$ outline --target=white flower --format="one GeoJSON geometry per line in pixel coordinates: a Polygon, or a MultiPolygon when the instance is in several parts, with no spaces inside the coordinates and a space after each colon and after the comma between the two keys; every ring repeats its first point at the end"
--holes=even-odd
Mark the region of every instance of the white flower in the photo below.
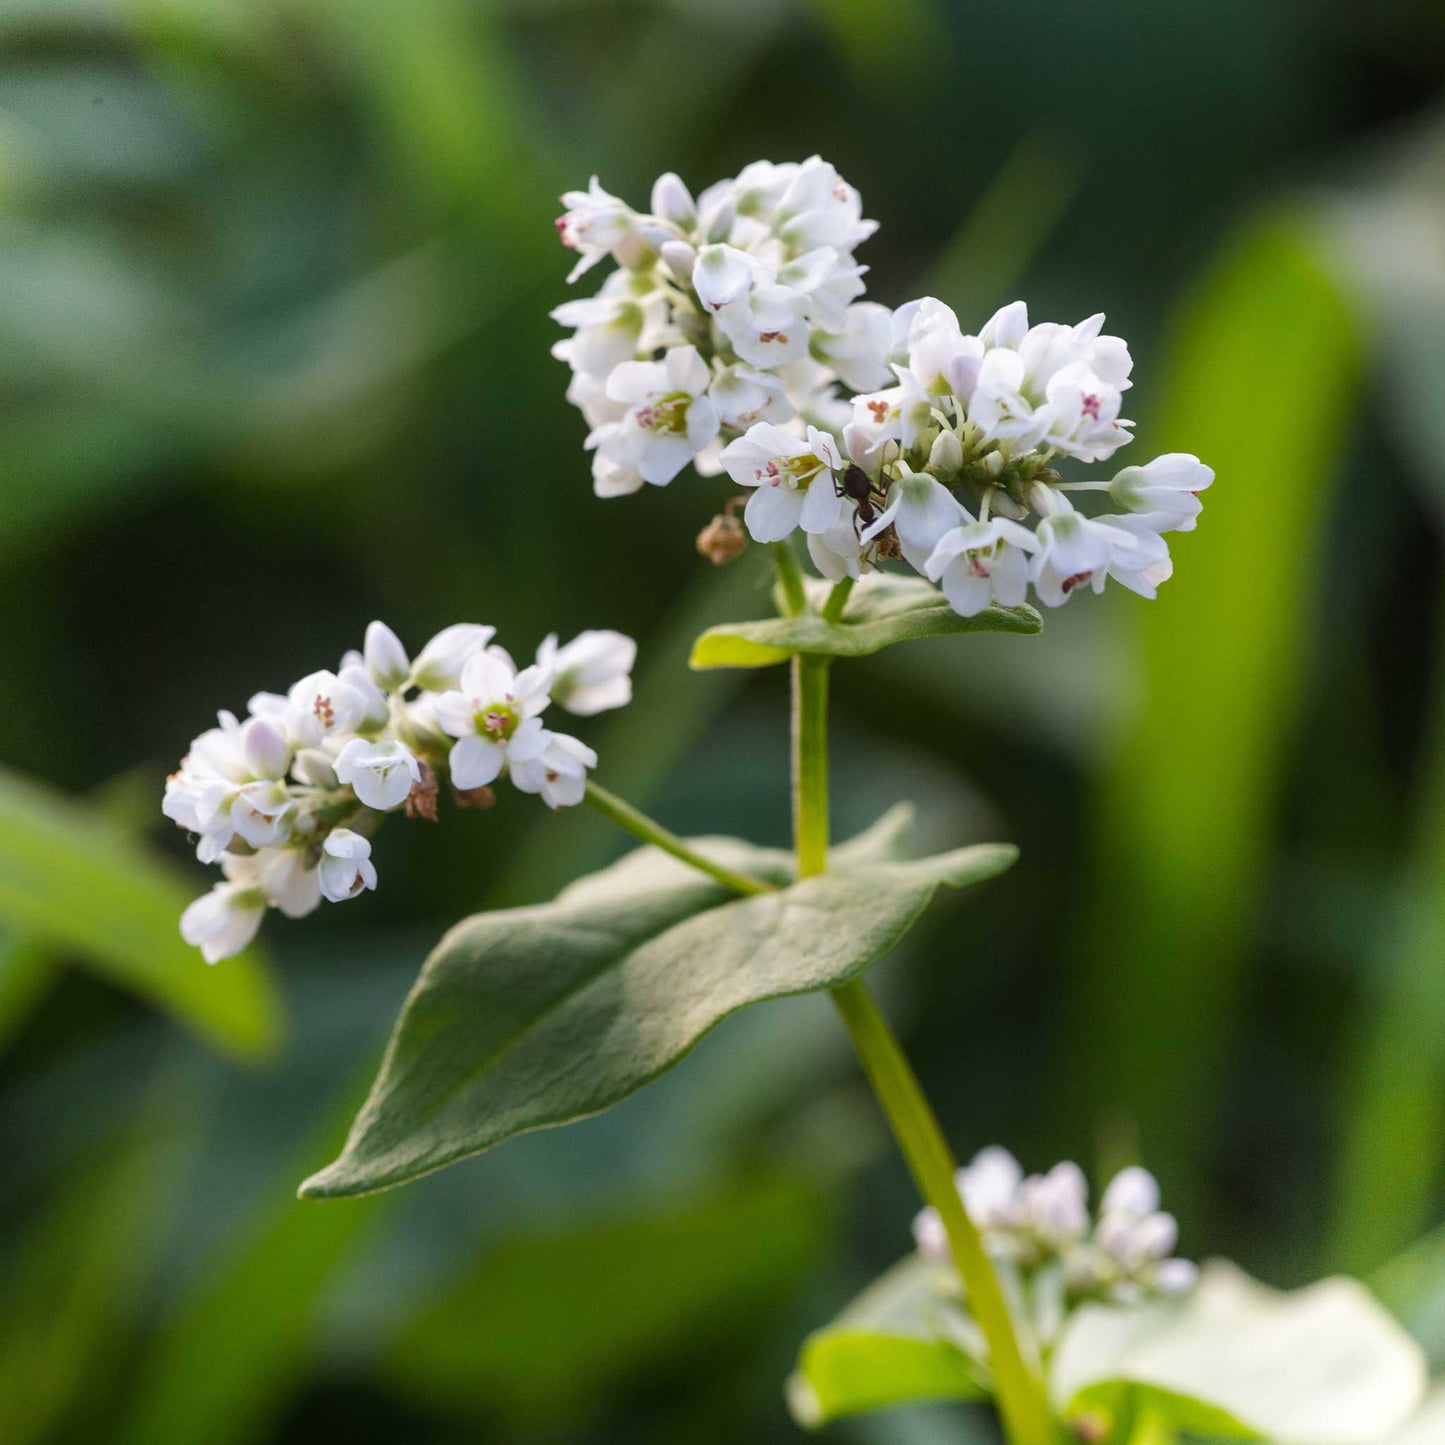
{"type": "Polygon", "coordinates": [[[1140,1218],[1158,1210],[1160,1203],[1160,1190],[1155,1177],[1147,1170],[1138,1166],[1129,1166],[1117,1174],[1105,1190],[1100,1203],[1101,1215],[1125,1214],[1140,1218]]]}
{"type": "Polygon", "coordinates": [[[366,720],[372,702],[364,690],[327,669],[303,677],[288,690],[284,721],[287,734],[296,747],[315,747],[331,736],[347,736],[366,720]]]}
{"type": "Polygon", "coordinates": [[[777,283],[800,293],[807,298],[807,317],[814,327],[826,332],[839,332],[846,324],[849,305],[864,293],[866,288],[862,278],[867,268],[857,264],[852,257],[829,246],[820,246],[789,261],[777,272],[777,283]]]}
{"type": "Polygon", "coordinates": [[[230,854],[221,862],[229,875],[235,875],[238,867],[249,864],[263,888],[270,903],[288,917],[295,919],[307,916],[319,906],[321,895],[318,875],[315,867],[309,867],[305,849],[297,847],[263,849],[250,859],[232,861],[230,854]]]}
{"type": "Polygon", "coordinates": [[[372,621],[366,630],[363,654],[366,668],[373,682],[380,688],[390,691],[403,687],[411,674],[411,664],[404,648],[394,631],[381,621],[372,621]]]}
{"type": "Polygon", "coordinates": [[[716,314],[716,320],[739,357],[751,365],[764,368],[776,368],[800,359],[807,354],[811,332],[808,320],[811,303],[806,293],[789,286],[775,283],[754,286],[743,298],[725,307],[716,314]]]}
{"type": "Polygon", "coordinates": [[[1018,1194],[1023,1181],[1023,1172],[1018,1162],[1010,1152],[998,1146],[991,1146],[979,1152],[968,1166],[957,1170],[955,1178],[956,1186],[971,1219],[981,1229],[1000,1229],[1009,1227],[1018,1222],[1018,1194]]]}
{"type": "Polygon", "coordinates": [[[809,555],[819,572],[826,580],[836,583],[847,577],[857,579],[861,574],[863,551],[853,512],[850,507],[839,520],[822,532],[806,533],[809,555]]]}
{"type": "Polygon", "coordinates": [[[744,431],[759,422],[784,422],[793,416],[794,408],[783,380],[779,376],[739,364],[724,369],[715,376],[709,388],[709,395],[715,405],[721,426],[737,431],[744,431]]]}
{"type": "Polygon", "coordinates": [[[1049,1249],[1060,1252],[1087,1236],[1090,1223],[1087,1201],[1088,1189],[1083,1173],[1076,1164],[1066,1161],[1055,1166],[1044,1176],[1029,1176],[1019,1190],[1019,1208],[1033,1234],[1049,1249]]]}
{"type": "Polygon", "coordinates": [[[631,208],[602,188],[594,175],[586,192],[568,191],[561,198],[565,213],[555,221],[563,245],[578,252],[579,259],[568,277],[569,282],[575,280],[625,243],[632,235],[638,218],[631,208]]]}
{"type": "Polygon", "coordinates": [[[1116,547],[1112,553],[1105,573],[1095,572],[1092,581],[1094,592],[1102,592],[1106,575],[1143,597],[1152,601],[1157,595],[1157,588],[1172,575],[1173,565],[1166,541],[1153,529],[1154,515],[1102,515],[1095,521],[1133,536],[1134,546],[1116,547]]]}
{"type": "Polygon", "coordinates": [[[288,835],[292,799],[282,779],[291,759],[290,744],[270,718],[253,718],[241,725],[230,713],[222,713],[219,726],[196,737],[177,772],[168,779],[162,806],[164,815],[198,837],[197,854],[202,862],[216,862],[237,834],[255,848],[282,841],[288,835]]]}
{"type": "Polygon", "coordinates": [[[684,230],[689,230],[696,223],[697,209],[693,198],[687,187],[675,173],[666,172],[654,182],[650,200],[652,214],[684,230]]]}
{"type": "Polygon", "coordinates": [[[784,539],[800,526],[809,533],[823,533],[838,522],[845,506],[835,483],[835,474],[842,464],[836,443],[830,435],[809,425],[805,439],[770,423],[760,423],[725,448],[720,460],[736,483],[756,488],[743,513],[750,532],[757,542],[772,542],[784,539]]]}
{"type": "Polygon", "coordinates": [[[914,374],[923,390],[937,396],[952,394],[966,402],[972,394],[984,352],[984,345],[978,338],[964,335],[953,310],[933,297],[925,297],[918,302],[910,317],[907,338],[908,369],[914,374]]]}
{"type": "Polygon", "coordinates": [[[1040,599],[1048,606],[1058,606],[1065,602],[1076,588],[1091,581],[1115,563],[1117,555],[1138,547],[1138,537],[1121,526],[1083,516],[1061,501],[1063,509],[1041,519],[1034,536],[1037,544],[1031,576],[1040,599]]]}
{"type": "Polygon", "coordinates": [[[1213,483],[1215,473],[1191,454],[1171,453],[1159,456],[1144,466],[1125,468],[1115,476],[1109,485],[1110,494],[1116,503],[1131,513],[1141,514],[1139,519],[1155,532],[1194,530],[1202,505],[1198,494],[1213,483]]]}
{"type": "Polygon", "coordinates": [[[975,616],[993,603],[1012,608],[1024,602],[1030,577],[1029,553],[1037,546],[1036,537],[1025,528],[1005,518],[994,517],[985,522],[971,522],[948,531],[939,540],[922,569],[927,577],[939,583],[953,610],[963,617],[975,616]]]}
{"type": "Polygon", "coordinates": [[[376,741],[354,738],[345,745],[335,760],[334,768],[338,781],[351,787],[360,801],[369,807],[385,813],[405,801],[413,786],[421,777],[420,764],[404,744],[392,737],[376,741]]]}
{"type": "Polygon", "coordinates": [[[886,307],[870,302],[857,302],[848,308],[841,327],[834,331],[815,332],[812,342],[812,354],[836,372],[846,386],[857,391],[869,391],[885,385],[891,374],[888,364],[891,324],[891,316],[886,307]]]}
{"type": "Polygon", "coordinates": [[[636,656],[635,640],[615,631],[589,630],[580,634],[564,646],[558,647],[556,634],[550,634],[537,649],[536,665],[551,676],[550,696],[553,701],[574,715],[588,716],[626,705],[632,697],[631,672],[636,656]]]}
{"type": "Polygon", "coordinates": [[[329,901],[341,902],[357,896],[362,891],[375,888],[377,881],[376,869],[370,860],[371,845],[368,839],[348,829],[336,828],[328,835],[323,845],[322,856],[318,868],[320,891],[329,901]]]}
{"type": "Polygon", "coordinates": [[[614,369],[607,383],[607,396],[629,407],[621,421],[594,433],[588,444],[598,446],[611,462],[628,467],[649,484],[666,485],[718,434],[719,422],[716,407],[706,393],[711,377],[707,366],[694,346],[670,348],[662,362],[625,362],[614,369]]]}
{"type": "Polygon", "coordinates": [[[192,902],[182,913],[179,929],[185,942],[200,949],[205,962],[212,964],[242,952],[256,935],[267,906],[266,894],[255,880],[227,881],[215,884],[210,892],[192,902]]]}
{"type": "Polygon", "coordinates": [[[539,794],[550,809],[579,804],[585,795],[587,769],[597,766],[596,752],[572,736],[543,730],[540,750],[523,757],[509,757],[511,780],[520,791],[539,794]]]}
{"type": "Polygon", "coordinates": [[[426,690],[439,692],[454,688],[466,663],[473,657],[485,651],[495,635],[495,628],[478,624],[458,623],[445,628],[428,641],[413,664],[411,678],[413,685],[426,690]]]}
{"type": "Polygon", "coordinates": [[[538,717],[548,704],[549,673],[532,666],[518,673],[506,660],[485,652],[470,659],[462,671],[459,689],[442,694],[435,703],[437,719],[444,732],[457,739],[449,754],[452,785],[464,791],[490,784],[499,776],[505,766],[540,757],[549,738],[538,717]]]}
{"type": "Polygon", "coordinates": [[[928,475],[913,472],[901,463],[900,474],[890,490],[887,507],[861,535],[865,543],[880,535],[890,524],[894,528],[903,556],[916,570],[923,572],[940,541],[946,533],[972,522],[972,517],[948,489],[928,475]]]}
{"type": "Polygon", "coordinates": [[[702,248],[697,254],[692,273],[693,287],[707,312],[715,315],[744,303],[753,285],[769,283],[774,279],[774,274],[754,258],[732,245],[714,244],[702,248]]]}
{"type": "Polygon", "coordinates": [[[1097,375],[1087,362],[1077,361],[1062,368],[1051,376],[1046,389],[1047,405],[1039,412],[1048,422],[1041,439],[1058,450],[1085,461],[1105,460],[1133,437],[1128,430],[1134,423],[1118,418],[1123,394],[1118,388],[1097,375]]]}
{"type": "Polygon", "coordinates": [[[555,308],[550,314],[558,323],[576,329],[573,336],[553,346],[553,355],[568,362],[575,371],[604,379],[616,365],[655,350],[673,335],[666,294],[652,288],[649,282],[629,272],[614,272],[598,296],[570,301],[555,308]]]}
{"type": "Polygon", "coordinates": [[[821,246],[831,246],[841,251],[850,251],[874,233],[878,223],[862,219],[860,194],[842,178],[833,166],[817,155],[793,169],[774,209],[771,225],[777,235],[797,253],[821,246]]]}

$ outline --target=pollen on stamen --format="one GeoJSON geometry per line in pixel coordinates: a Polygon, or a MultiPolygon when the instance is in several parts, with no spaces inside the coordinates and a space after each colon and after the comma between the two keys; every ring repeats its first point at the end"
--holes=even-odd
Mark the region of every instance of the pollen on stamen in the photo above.
{"type": "Polygon", "coordinates": [[[1076,587],[1090,581],[1093,575],[1093,571],[1086,571],[1066,578],[1061,585],[1061,591],[1066,595],[1070,594],[1076,587]]]}
{"type": "Polygon", "coordinates": [[[1082,408],[1083,413],[1095,420],[1099,420],[1100,400],[1096,394],[1088,394],[1083,397],[1082,408]]]}

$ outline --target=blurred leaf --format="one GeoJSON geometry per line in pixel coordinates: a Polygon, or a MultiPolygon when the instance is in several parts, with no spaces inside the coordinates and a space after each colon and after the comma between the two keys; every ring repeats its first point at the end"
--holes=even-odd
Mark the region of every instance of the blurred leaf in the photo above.
{"type": "Polygon", "coordinates": [[[1164,415],[1153,431],[1168,448],[1196,452],[1220,477],[1198,531],[1176,541],[1179,569],[1156,603],[1138,610],[1139,668],[1147,689],[1141,713],[1109,768],[1101,795],[1089,1004],[1082,1033],[1090,1066],[1073,1090],[1093,1112],[1112,1108],[1138,1119],[1146,1155],[1176,1188],[1206,1159],[1202,1148],[1223,1078],[1217,1055],[1228,1039],[1242,975],[1251,962],[1251,923],[1268,848],[1277,788],[1300,687],[1302,650],[1317,581],[1316,560],[1342,437],[1358,398],[1356,330],[1335,282],[1321,269],[1295,221],[1269,215],[1234,240],[1186,309],[1177,333],[1164,415]]]}
{"type": "MultiPolygon", "coordinates": [[[[698,638],[689,664],[695,669],[761,667],[783,662],[798,653],[844,657],[865,656],[898,642],[987,631],[1030,635],[1041,631],[1042,620],[1032,607],[1005,608],[990,607],[973,617],[960,617],[937,589],[922,579],[877,573],[861,580],[854,588],[839,623],[813,614],[715,626],[698,638]]],[[[809,586],[810,601],[820,607],[830,588],[809,586]]]]}
{"type": "Polygon", "coordinates": [[[940,1289],[938,1269],[916,1254],[901,1262],[875,1282],[830,1325],[808,1336],[787,1392],[792,1413],[801,1425],[813,1428],[839,1418],[917,1401],[986,1399],[989,1394],[981,1382],[981,1368],[963,1346],[967,1324],[956,1302],[948,1300],[940,1289]]]}
{"type": "Polygon", "coordinates": [[[1030,263],[1054,233],[1079,190],[1087,173],[1074,135],[1058,131],[1042,130],[1023,136],[917,286],[917,294],[940,297],[958,313],[966,332],[981,328],[987,315],[1007,300],[1030,263]]]}
{"type": "Polygon", "coordinates": [[[856,73],[859,83],[867,87],[885,78],[916,80],[941,67],[951,41],[939,6],[935,0],[897,0],[885,8],[869,0],[804,0],[856,73]]]}
{"type": "Polygon", "coordinates": [[[24,1445],[50,1438],[69,1413],[110,1387],[109,1373],[124,1359],[116,1340],[123,1339],[131,1316],[132,1301],[146,1277],[164,1234],[164,1188],[173,1172],[167,1160],[172,1140],[151,1109],[102,1162],[65,1181],[57,1197],[22,1234],[7,1238],[7,1273],[0,1285],[0,1437],[9,1445],[24,1445]]]}
{"type": "Polygon", "coordinates": [[[406,1331],[389,1370],[406,1393],[429,1405],[467,1416],[499,1409],[529,1416],[563,1414],[598,1403],[603,1394],[656,1373],[675,1360],[705,1357],[727,1343],[752,1336],[762,1315],[783,1308],[812,1267],[830,1220],[825,1198],[795,1178],[743,1184],[686,1207],[659,1214],[654,1206],[627,1218],[511,1241],[484,1259],[406,1331]]]}
{"type": "Polygon", "coordinates": [[[1445,1102],[1445,1049],[1438,1026],[1445,1013],[1445,973],[1440,944],[1445,935],[1445,650],[1436,662],[1434,702],[1422,773],[1413,791],[1419,807],[1413,853],[1400,871],[1398,891],[1382,909],[1378,936],[1370,949],[1379,991],[1355,1037],[1356,1051],[1346,1070],[1342,1096],[1347,1117],[1337,1186],[1331,1259],[1342,1269],[1372,1270],[1431,1223],[1445,1144],[1438,1125],[1445,1102]]]}
{"type": "Polygon", "coordinates": [[[904,936],[942,883],[957,888],[993,876],[1010,866],[1017,851],[1003,845],[981,845],[914,862],[883,862],[897,829],[886,819],[858,844],[838,850],[836,871],[790,884],[792,855],[719,838],[696,840],[693,846],[727,866],[779,885],[776,891],[741,899],[666,854],[647,847],[564,890],[552,904],[475,915],[453,929],[427,960],[394,1031],[379,1077],[339,1160],[304,1183],[302,1193],[316,1198],[352,1195],[400,1184],[535,1128],[571,1122],[613,1106],[674,1065],[721,1020],[749,1003],[836,986],[887,954],[904,936]]]}
{"type": "MultiPolygon", "coordinates": [[[[272,1421],[310,1369],[320,1310],[343,1265],[348,1264],[376,1218],[378,1201],[353,1202],[333,1210],[315,1210],[297,1201],[288,1184],[270,1215],[222,1264],[161,1331],[141,1365],[131,1402],[109,1439],[116,1445],[237,1445],[264,1438],[272,1421]]],[[[339,1119],[326,1130],[328,1144],[333,1144],[342,1127],[339,1119]]],[[[288,1162],[282,1179],[295,1177],[288,1162]]]]}
{"type": "Polygon", "coordinates": [[[1445,519],[1445,291],[1445,122],[1438,114],[1372,154],[1359,182],[1328,197],[1323,208],[1331,257],[1343,281],[1360,300],[1370,325],[1372,358],[1385,379],[1378,390],[1381,404],[1413,461],[1407,475],[1421,485],[1425,501],[1438,519],[1445,519]]]}
{"type": "Polygon", "coordinates": [[[1179,1429],[1234,1439],[1266,1439],[1278,1445],[1351,1445],[1376,1438],[1405,1422],[1418,1408],[1426,1390],[1426,1367],[1418,1347],[1367,1291],[1355,1281],[1336,1277],[1286,1295],[1259,1285],[1229,1264],[1209,1265],[1188,1301],[1131,1307],[1088,1305],[1073,1318],[1055,1352],[1050,1373],[1051,1394],[1069,1416],[1141,1407],[1179,1429]]]}
{"type": "Polygon", "coordinates": [[[262,963],[254,950],[217,968],[208,968],[178,934],[178,920],[191,895],[133,839],[98,813],[13,774],[0,773],[0,922],[34,940],[74,952],[97,973],[157,1004],[217,1047],[240,1058],[253,1059],[275,1050],[280,1034],[280,1007],[262,963]]]}
{"type": "Polygon", "coordinates": [[[54,959],[44,949],[21,940],[6,940],[0,937],[0,1050],[4,1047],[22,1026],[58,972],[54,959]]]}

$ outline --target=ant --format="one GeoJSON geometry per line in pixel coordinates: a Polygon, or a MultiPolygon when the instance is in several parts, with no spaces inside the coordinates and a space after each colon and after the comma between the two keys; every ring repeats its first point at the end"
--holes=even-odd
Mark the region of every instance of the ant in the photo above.
{"type": "Polygon", "coordinates": [[[835,496],[852,498],[856,505],[857,517],[863,528],[871,526],[877,517],[876,502],[886,502],[885,473],[880,468],[880,480],[876,483],[863,468],[853,461],[844,470],[841,480],[834,474],[835,496]]]}

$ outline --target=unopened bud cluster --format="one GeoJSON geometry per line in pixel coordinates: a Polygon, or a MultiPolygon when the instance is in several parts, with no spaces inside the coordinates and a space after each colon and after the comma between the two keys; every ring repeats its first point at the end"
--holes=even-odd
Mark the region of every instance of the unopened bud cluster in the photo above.
{"type": "Polygon", "coordinates": [[[752,492],[744,517],[754,541],[782,541],[801,528],[818,571],[836,582],[896,555],[939,586],[962,615],[1036,598],[1056,607],[1081,587],[1102,591],[1108,577],[1149,598],[1173,570],[1163,533],[1192,530],[1213,472],[1192,455],[1172,453],[1100,480],[1067,478],[1070,465],[1105,462],[1133,436],[1120,411],[1133,364],[1124,340],[1102,333],[1102,314],[1075,325],[1031,324],[1022,301],[1002,308],[975,334],[966,334],[951,308],[929,296],[892,310],[861,298],[865,288],[853,251],[877,226],[862,218],[859,194],[816,156],[800,164],[755,163],[694,199],[676,175],[665,175],[654,185],[650,212],[637,212],[599,187],[566,194],[558,231],[580,255],[573,279],[608,255],[619,263],[595,297],[562,305],[552,315],[576,332],[554,349],[574,370],[568,395],[589,420],[595,491],[608,497],[668,483],[691,463],[704,476],[725,471],[752,492]],[[1087,516],[1074,501],[1088,492],[1108,494],[1114,512],[1087,516]],[[849,463],[866,475],[865,496],[843,483],[849,463]]]}
{"type": "Polygon", "coordinates": [[[487,786],[502,776],[555,809],[581,802],[597,754],[575,737],[546,728],[542,715],[551,702],[583,717],[628,703],[635,644],[617,632],[585,632],[563,647],[548,636],[532,665],[519,669],[488,626],[458,623],[432,638],[413,661],[391,628],[374,621],[367,630],[364,651],[346,653],[336,671],[311,672],[282,694],[260,693],[251,698],[245,720],[222,711],[217,726],[198,736],[164,791],[163,813],[195,837],[199,860],[220,865],[226,878],[184,911],[180,932],[210,963],[238,953],[252,940],[268,907],[301,918],[325,900],[341,902],[377,885],[369,840],[384,815],[404,808],[412,816],[435,818],[439,784],[447,783],[464,806],[485,800],[487,786]]]}
{"type": "MultiPolygon", "coordinates": [[[[1174,1216],[1161,1211],[1158,1184],[1149,1172],[1134,1165],[1121,1171],[1104,1190],[1096,1216],[1089,1208],[1087,1181],[1077,1165],[1066,1161],[1042,1175],[1025,1176],[1015,1157],[1000,1147],[990,1147],[956,1173],[956,1186],[970,1218],[981,1232],[989,1255],[1018,1274],[1043,1336],[1051,1338],[1070,1309],[1088,1300],[1128,1303],[1151,1297],[1186,1294],[1197,1281],[1197,1269],[1191,1262],[1173,1257],[1178,1231],[1174,1216]]],[[[914,1238],[921,1255],[942,1266],[952,1262],[941,1216],[929,1206],[914,1219],[914,1238]]]]}

